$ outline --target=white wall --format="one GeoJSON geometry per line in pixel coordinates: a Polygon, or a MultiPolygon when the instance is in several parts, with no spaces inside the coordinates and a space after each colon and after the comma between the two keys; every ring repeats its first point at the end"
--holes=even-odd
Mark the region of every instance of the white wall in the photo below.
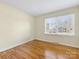
{"type": "Polygon", "coordinates": [[[72,8],[61,10],[54,12],[42,15],[36,17],[36,37],[34,38],[41,40],[52,42],[53,42],[57,43],[71,46],[76,47],[78,47],[79,49],[79,7],[74,7],[72,8]],[[45,17],[51,17],[63,15],[67,15],[65,14],[75,14],[76,15],[75,18],[75,36],[59,35],[48,35],[44,34],[44,27],[45,29],[44,25],[44,21],[45,17]]]}
{"type": "Polygon", "coordinates": [[[33,39],[33,38],[35,34],[35,38],[38,39],[51,42],[62,43],[68,45],[74,46],[78,46],[79,48],[79,31],[78,33],[79,29],[79,25],[78,27],[79,23],[79,8],[73,8],[65,10],[63,10],[56,12],[43,15],[39,16],[36,17],[36,20],[33,19],[35,19],[34,17],[22,12],[23,11],[17,10],[19,9],[14,8],[11,6],[4,4],[0,3],[0,51],[4,51],[8,49],[12,48],[16,46],[29,41],[33,39]],[[72,13],[77,13],[76,16],[76,20],[75,18],[76,22],[76,36],[62,36],[58,35],[60,36],[56,35],[45,35],[44,32],[44,17],[58,16],[60,15],[69,14],[72,13]]]}
{"type": "Polygon", "coordinates": [[[0,51],[4,51],[5,50],[13,47],[28,41],[32,39],[34,34],[34,17],[31,16],[22,12],[15,8],[14,8],[11,6],[1,3],[0,4],[0,51]]]}

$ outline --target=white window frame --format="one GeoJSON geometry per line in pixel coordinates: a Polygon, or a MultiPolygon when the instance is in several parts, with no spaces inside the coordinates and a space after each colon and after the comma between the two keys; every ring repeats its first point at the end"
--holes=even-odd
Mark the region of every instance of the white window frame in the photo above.
{"type": "Polygon", "coordinates": [[[75,14],[70,14],[68,15],[62,15],[64,16],[68,16],[72,17],[71,20],[72,18],[71,24],[72,22],[72,32],[70,33],[71,32],[67,33],[69,32],[65,33],[64,32],[62,33],[52,33],[48,32],[46,28],[47,28],[47,24],[46,26],[48,20],[51,19],[52,19],[53,22],[53,19],[51,18],[55,18],[62,17],[62,16],[53,17],[49,17],[44,19],[45,21],[45,29],[44,34],[48,34],[59,35],[72,35],[70,36],[75,35],[75,14]]]}

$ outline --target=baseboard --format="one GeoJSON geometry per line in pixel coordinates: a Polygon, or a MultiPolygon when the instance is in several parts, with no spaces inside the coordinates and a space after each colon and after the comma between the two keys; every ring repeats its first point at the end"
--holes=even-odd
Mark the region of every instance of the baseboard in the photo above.
{"type": "Polygon", "coordinates": [[[51,43],[61,45],[73,48],[78,48],[79,50],[79,45],[74,45],[76,44],[73,45],[64,43],[54,42],[46,40],[40,39],[35,39],[35,41],[39,40],[40,41],[51,43]]]}
{"type": "Polygon", "coordinates": [[[0,49],[0,52],[4,52],[10,49],[14,48],[18,46],[29,42],[33,40],[33,39],[29,40],[28,40],[21,43],[21,42],[17,44],[10,46],[6,48],[0,49]]]}

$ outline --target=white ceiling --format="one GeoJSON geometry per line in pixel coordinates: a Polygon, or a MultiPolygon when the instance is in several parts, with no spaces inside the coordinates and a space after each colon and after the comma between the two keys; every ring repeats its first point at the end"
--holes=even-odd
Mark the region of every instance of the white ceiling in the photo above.
{"type": "Polygon", "coordinates": [[[79,0],[0,0],[0,2],[3,2],[13,6],[20,9],[21,10],[25,12],[30,14],[31,15],[35,16],[43,14],[50,12],[52,12],[63,9],[73,7],[79,5],[79,0]]]}

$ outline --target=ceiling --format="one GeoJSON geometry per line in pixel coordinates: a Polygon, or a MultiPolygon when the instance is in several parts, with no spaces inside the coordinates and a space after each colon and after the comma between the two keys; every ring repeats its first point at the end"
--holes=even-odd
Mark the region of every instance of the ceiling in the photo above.
{"type": "Polygon", "coordinates": [[[47,13],[56,11],[67,8],[73,7],[79,5],[79,0],[0,0],[0,2],[3,2],[7,4],[12,5],[12,6],[17,8],[31,15],[36,16],[47,13]]]}

